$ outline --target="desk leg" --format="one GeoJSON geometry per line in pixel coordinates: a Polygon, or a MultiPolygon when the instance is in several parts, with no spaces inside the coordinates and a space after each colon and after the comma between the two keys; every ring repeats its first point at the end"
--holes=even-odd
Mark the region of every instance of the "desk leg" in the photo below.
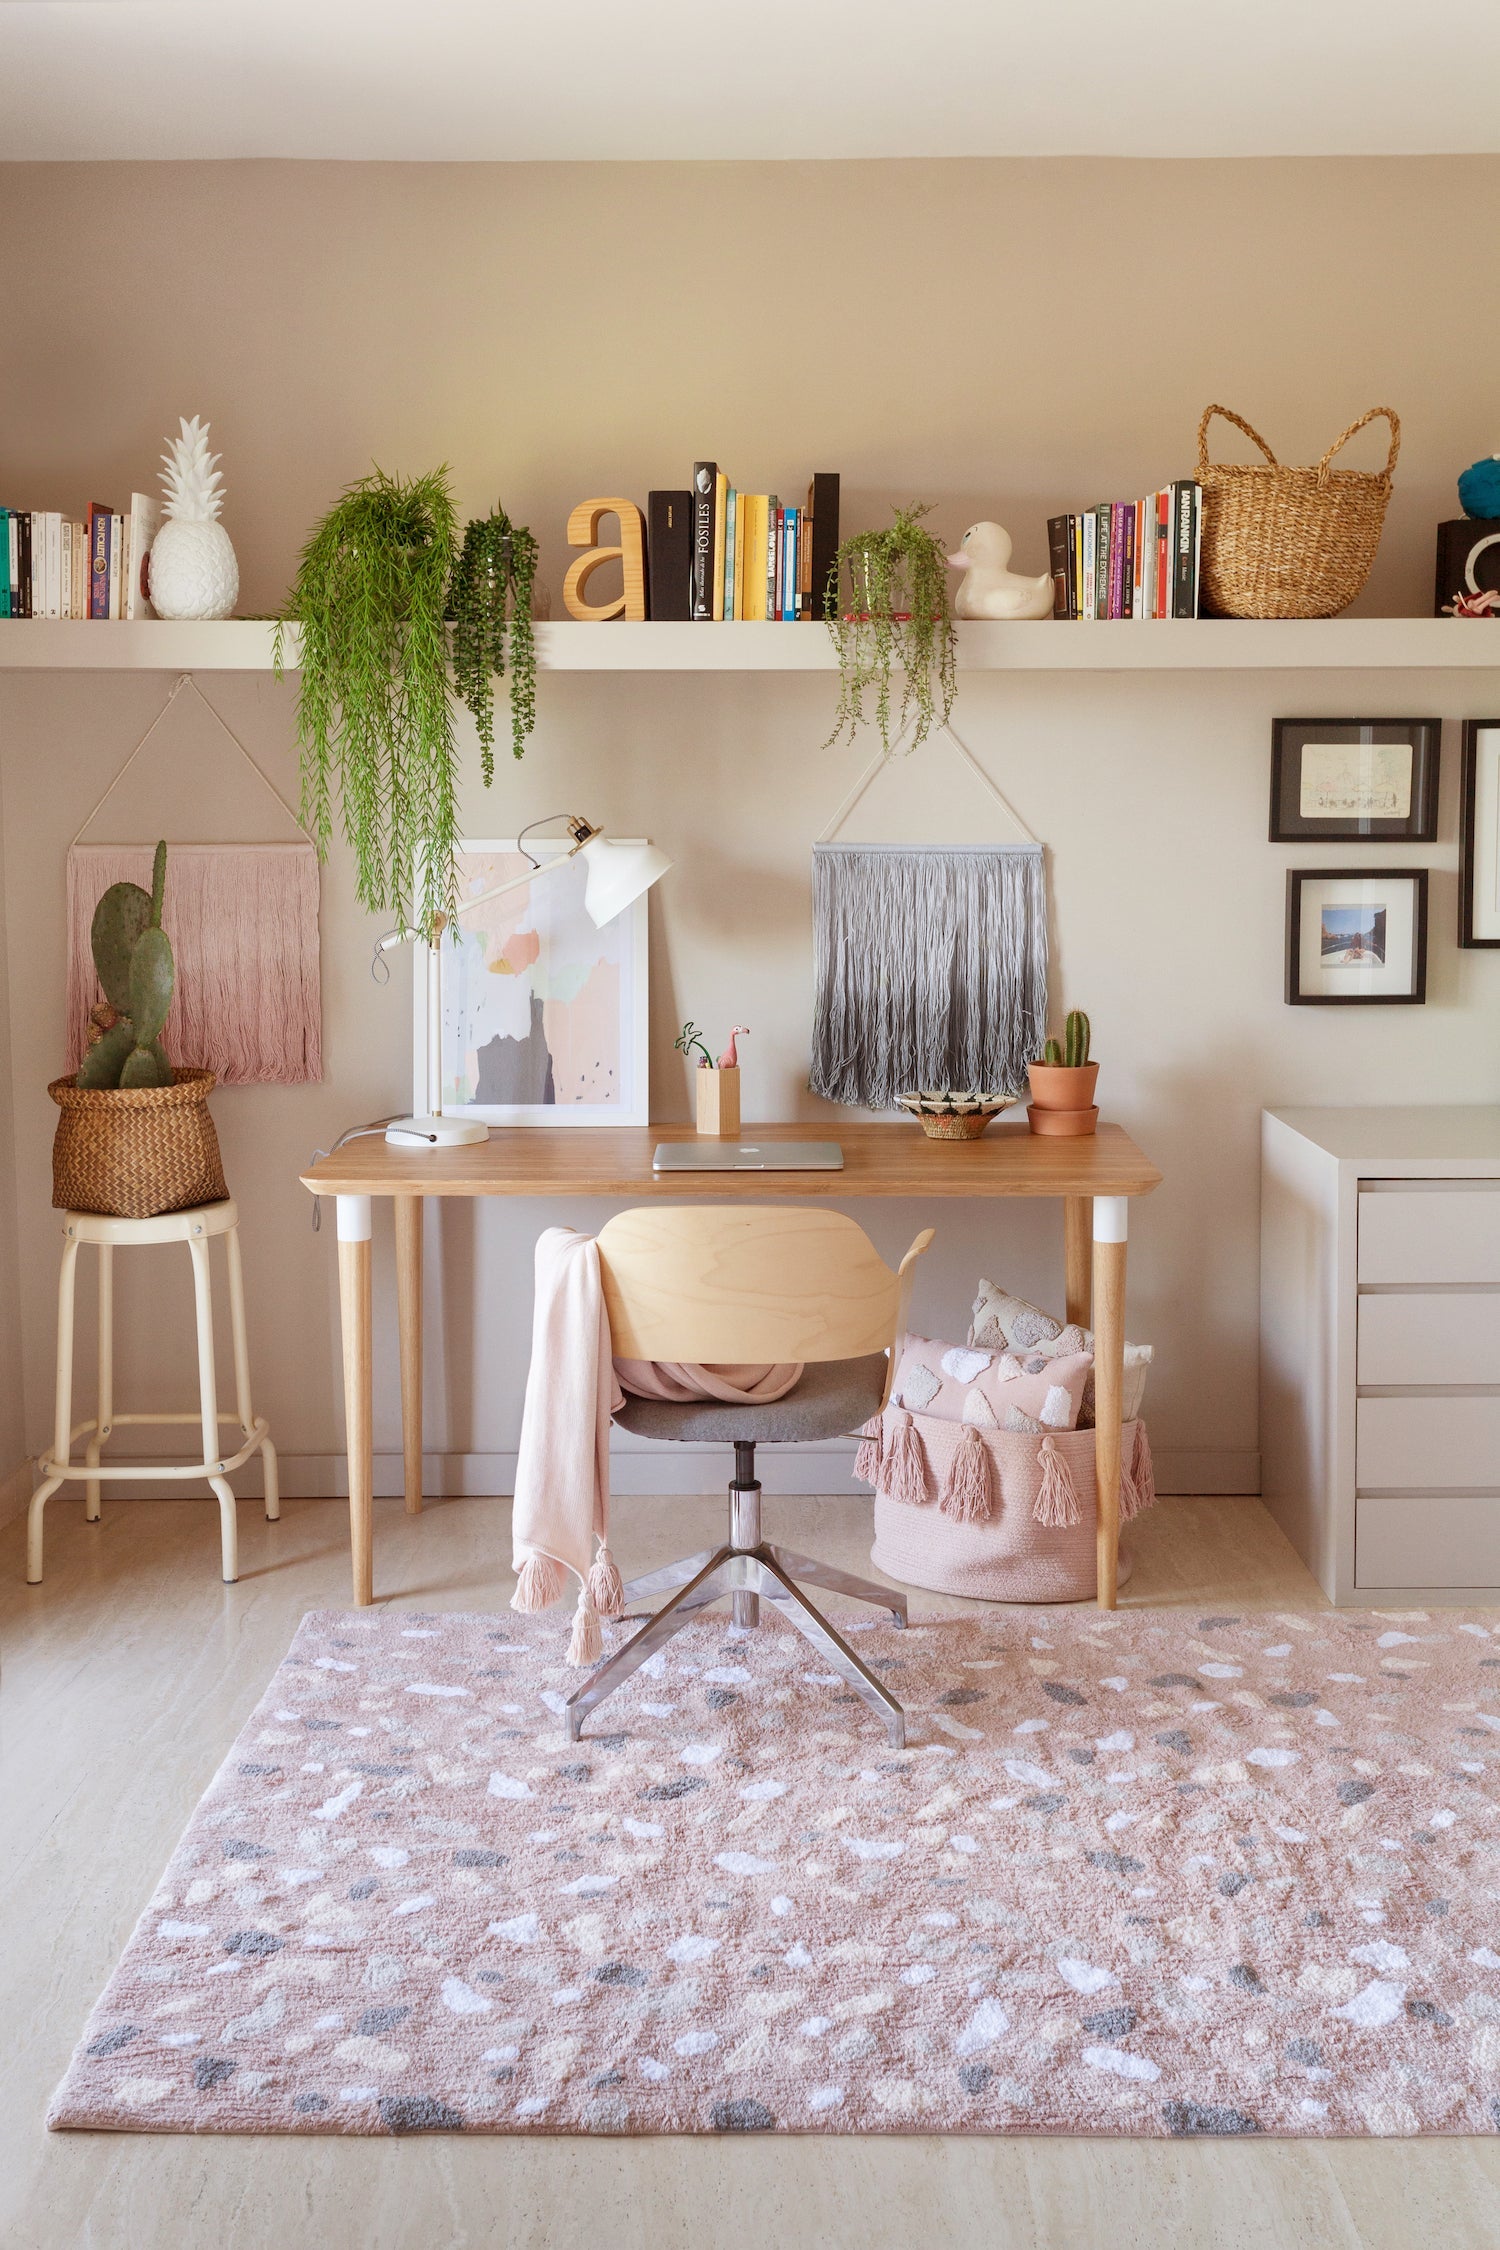
{"type": "Polygon", "coordinates": [[[1128,1200],[1122,1197],[1095,1198],[1093,1205],[1093,1318],[1095,1345],[1097,1528],[1097,1599],[1099,1607],[1113,1610],[1117,1600],[1125,1284],[1128,1200]]]}
{"type": "Polygon", "coordinates": [[[1093,1199],[1088,1197],[1068,1197],[1064,1199],[1065,1231],[1065,1315],[1067,1322],[1087,1328],[1090,1324],[1091,1288],[1091,1244],[1093,1199]]]}
{"type": "Polygon", "coordinates": [[[373,1601],[371,1250],[371,1200],[368,1196],[340,1195],[336,1199],[353,1591],[356,1606],[369,1606],[373,1601]]]}
{"type": "Polygon", "coordinates": [[[421,1513],[423,1502],[423,1201],[418,1195],[393,1197],[396,1238],[396,1256],[404,1467],[405,1507],[409,1516],[421,1513]]]}

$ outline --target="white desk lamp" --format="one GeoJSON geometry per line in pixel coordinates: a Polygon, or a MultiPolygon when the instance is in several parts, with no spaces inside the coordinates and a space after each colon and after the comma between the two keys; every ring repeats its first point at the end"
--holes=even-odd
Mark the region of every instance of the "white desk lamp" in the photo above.
{"type": "MultiPolygon", "coordinates": [[[[456,916],[523,887],[581,855],[588,865],[584,904],[593,924],[602,928],[651,887],[672,865],[664,853],[650,843],[612,841],[590,822],[578,815],[553,815],[529,824],[518,841],[524,851],[524,836],[552,819],[566,819],[571,849],[458,904],[456,916]]],[[[488,1127],[481,1121],[442,1114],[443,940],[449,917],[440,914],[428,930],[402,929],[379,940],[375,957],[409,942],[426,945],[426,1046],[429,1113],[392,1120],[386,1131],[387,1141],[410,1148],[434,1149],[479,1143],[487,1139],[488,1127]]]]}

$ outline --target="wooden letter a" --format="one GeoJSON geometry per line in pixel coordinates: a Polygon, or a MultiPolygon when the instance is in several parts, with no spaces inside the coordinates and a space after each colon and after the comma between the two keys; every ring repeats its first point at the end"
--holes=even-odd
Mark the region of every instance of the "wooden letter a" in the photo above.
{"type": "Polygon", "coordinates": [[[641,511],[629,499],[610,497],[586,500],[575,507],[568,518],[567,537],[570,546],[585,546],[590,550],[572,563],[564,583],[564,601],[570,616],[583,621],[600,621],[623,615],[630,621],[646,620],[644,532],[641,511]],[[590,604],[584,597],[588,580],[600,566],[617,558],[622,564],[623,590],[613,601],[602,605],[590,604]],[[620,544],[613,546],[594,546],[602,517],[613,514],[619,522],[620,544]]]}

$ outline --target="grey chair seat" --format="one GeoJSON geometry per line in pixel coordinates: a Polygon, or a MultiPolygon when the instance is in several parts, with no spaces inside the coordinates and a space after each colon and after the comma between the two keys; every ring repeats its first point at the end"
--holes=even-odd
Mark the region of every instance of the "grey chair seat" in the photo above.
{"type": "Polygon", "coordinates": [[[728,1404],[710,1400],[675,1403],[630,1396],[613,1418],[620,1427],[649,1439],[680,1442],[759,1443],[811,1442],[851,1433],[880,1408],[888,1360],[883,1352],[852,1359],[808,1363],[798,1384],[782,1398],[766,1404],[728,1404]]]}

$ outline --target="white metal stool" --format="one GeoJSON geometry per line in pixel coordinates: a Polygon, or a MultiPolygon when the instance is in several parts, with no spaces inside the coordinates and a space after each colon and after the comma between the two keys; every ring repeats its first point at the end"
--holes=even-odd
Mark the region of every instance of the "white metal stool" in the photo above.
{"type": "Polygon", "coordinates": [[[43,1574],[43,1512],[48,1499],[66,1481],[84,1482],[86,1520],[100,1519],[102,1481],[206,1479],[220,1505],[223,1580],[231,1584],[238,1578],[235,1496],[227,1478],[258,1446],[263,1458],[266,1517],[280,1517],[276,1453],[265,1419],[253,1415],[236,1204],[227,1199],[154,1218],[136,1219],[66,1212],[60,1279],[54,1437],[51,1452],[39,1463],[44,1478],[31,1499],[28,1520],[27,1582],[40,1584],[43,1574]],[[183,1241],[190,1251],[194,1279],[200,1403],[199,1412],[115,1413],[113,1393],[113,1254],[116,1247],[183,1241]],[[78,1251],[85,1242],[98,1246],[98,1397],[96,1418],[72,1423],[75,1280],[78,1251]],[[100,1458],[103,1445],[117,1428],[139,1425],[188,1425],[201,1424],[203,1457],[197,1464],[107,1463],[100,1458]],[[237,1412],[218,1412],[208,1242],[219,1234],[226,1238],[237,1412]],[[231,1455],[220,1449],[219,1425],[237,1424],[244,1440],[231,1455]],[[72,1459],[73,1443],[87,1433],[89,1440],[82,1462],[72,1459]]]}

